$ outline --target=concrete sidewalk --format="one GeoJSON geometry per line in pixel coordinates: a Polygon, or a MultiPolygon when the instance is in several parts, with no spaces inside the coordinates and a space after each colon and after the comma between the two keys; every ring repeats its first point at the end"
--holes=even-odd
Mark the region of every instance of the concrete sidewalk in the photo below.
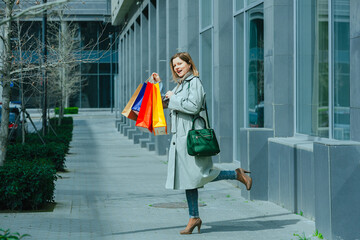
{"type": "Polygon", "coordinates": [[[114,127],[114,114],[107,113],[103,114],[89,112],[74,116],[75,124],[73,140],[66,164],[69,172],[59,174],[63,177],[56,182],[56,206],[53,212],[0,213],[0,228],[5,229],[10,228],[12,232],[28,233],[33,237],[23,239],[49,240],[62,239],[86,239],[143,240],[210,239],[238,239],[255,240],[266,239],[283,240],[298,239],[293,233],[310,236],[316,231],[314,222],[294,214],[270,202],[258,201],[247,201],[239,195],[241,190],[226,181],[210,183],[199,191],[201,204],[200,213],[203,223],[200,235],[195,230],[193,235],[183,236],[178,233],[187,225],[188,217],[184,192],[164,189],[167,168],[166,157],[160,156],[141,148],[117,132],[114,127]]]}

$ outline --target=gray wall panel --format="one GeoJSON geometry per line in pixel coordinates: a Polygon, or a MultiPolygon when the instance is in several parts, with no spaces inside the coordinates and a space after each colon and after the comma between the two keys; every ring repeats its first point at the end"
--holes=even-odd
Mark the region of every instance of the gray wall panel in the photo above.
{"type": "Polygon", "coordinates": [[[268,171],[269,191],[269,200],[293,212],[301,213],[309,218],[313,218],[315,214],[315,201],[314,196],[315,192],[314,177],[314,167],[313,154],[311,145],[312,143],[294,138],[271,138],[269,141],[268,171]]]}
{"type": "Polygon", "coordinates": [[[274,57],[272,56],[266,56],[265,54],[264,61],[264,73],[266,77],[265,76],[264,83],[264,89],[265,93],[271,93],[269,94],[265,94],[264,109],[264,127],[267,128],[273,128],[273,122],[274,118],[273,117],[274,111],[273,107],[275,106],[273,105],[274,99],[274,94],[270,94],[274,92],[274,87],[273,80],[274,82],[273,75],[273,69],[274,57]]]}
{"type": "MultiPolygon", "coordinates": [[[[241,129],[240,133],[241,145],[238,147],[241,147],[241,154],[240,158],[241,168],[248,170],[250,169],[249,167],[249,163],[248,159],[249,153],[248,146],[249,148],[248,138],[249,140],[249,134],[247,129],[241,129]]],[[[249,199],[250,197],[249,192],[245,190],[242,188],[241,194],[244,198],[249,199]]]]}
{"type": "Polygon", "coordinates": [[[265,100],[264,104],[265,108],[265,127],[274,128],[275,137],[284,137],[293,136],[294,129],[293,122],[293,98],[294,94],[293,67],[293,57],[294,53],[293,42],[293,1],[264,1],[264,31],[265,35],[264,50],[265,62],[264,66],[265,76],[265,100]]]}
{"type": "Polygon", "coordinates": [[[315,169],[317,169],[315,177],[315,190],[316,194],[315,203],[315,210],[316,228],[325,236],[330,236],[332,231],[331,226],[331,214],[330,187],[330,178],[329,173],[330,168],[329,164],[330,158],[328,148],[326,145],[318,143],[314,143],[314,159],[316,159],[315,164],[315,169]]]}
{"type": "Polygon", "coordinates": [[[221,148],[221,152],[217,160],[223,163],[227,162],[229,163],[233,161],[233,146],[232,142],[233,136],[233,98],[232,94],[233,90],[233,56],[232,58],[233,50],[233,46],[232,42],[233,38],[233,32],[232,1],[226,1],[214,0],[214,7],[215,9],[214,14],[214,28],[213,32],[214,36],[214,42],[213,47],[214,55],[213,60],[214,64],[213,91],[213,111],[214,109],[213,118],[213,125],[219,138],[219,143],[221,148]]]}
{"type": "Polygon", "coordinates": [[[351,108],[350,111],[350,118],[351,130],[350,134],[351,140],[358,141],[360,141],[360,125],[357,123],[359,123],[360,115],[360,109],[358,108],[351,108]]]}
{"type": "Polygon", "coordinates": [[[178,39],[179,44],[178,51],[184,51],[189,52],[197,68],[199,67],[199,2],[190,0],[178,1],[179,5],[179,14],[178,29],[181,34],[178,35],[179,41],[178,39]]]}
{"type": "Polygon", "coordinates": [[[360,1],[356,0],[350,0],[350,38],[353,38],[360,37],[360,23],[359,19],[360,13],[360,1]]]}
{"type": "Polygon", "coordinates": [[[295,172],[296,178],[295,189],[296,187],[295,210],[298,214],[302,214],[307,217],[313,219],[315,218],[315,195],[314,172],[314,167],[313,152],[311,151],[300,149],[296,149],[296,160],[295,158],[296,165],[295,172]]]}
{"type": "Polygon", "coordinates": [[[280,153],[281,145],[278,144],[271,141],[269,141],[268,168],[268,199],[272,202],[277,203],[275,204],[280,204],[280,194],[279,190],[280,186],[280,159],[281,157],[279,153],[280,153]]]}
{"type": "MultiPolygon", "coordinates": [[[[166,20],[168,24],[167,23],[166,34],[167,40],[166,44],[167,50],[167,62],[169,62],[172,56],[177,52],[178,45],[178,29],[173,26],[178,26],[178,2],[176,1],[167,0],[166,3],[166,20]]],[[[172,78],[171,72],[169,66],[167,69],[167,75],[171,80],[172,78]]],[[[171,89],[176,86],[173,82],[169,82],[169,88],[167,89],[171,89]]]]}
{"type": "Polygon", "coordinates": [[[360,141],[360,128],[358,123],[360,118],[360,83],[359,79],[360,73],[360,22],[358,21],[360,14],[360,2],[356,0],[350,0],[350,62],[350,139],[356,141],[360,141]]]}
{"type": "Polygon", "coordinates": [[[284,145],[283,145],[278,149],[281,150],[277,153],[282,157],[279,160],[279,172],[280,176],[279,179],[280,183],[279,186],[280,206],[281,206],[293,212],[295,211],[295,206],[294,202],[295,196],[294,172],[294,148],[284,145]]]}
{"type": "Polygon", "coordinates": [[[360,239],[359,222],[360,224],[360,207],[358,207],[360,196],[359,186],[360,180],[360,145],[358,146],[331,146],[330,153],[330,178],[332,210],[331,220],[333,235],[333,239],[360,239]]]}
{"type": "Polygon", "coordinates": [[[316,193],[315,206],[316,227],[326,238],[331,240],[340,239],[360,239],[360,233],[358,230],[358,224],[360,221],[360,208],[348,206],[357,206],[360,193],[358,190],[358,185],[360,181],[360,144],[353,142],[326,141],[319,143],[314,143],[314,153],[316,174],[315,177],[315,189],[316,193]]]}
{"type": "MultiPolygon", "coordinates": [[[[156,70],[161,78],[162,82],[160,88],[162,84],[163,89],[161,94],[164,95],[168,89],[169,80],[168,76],[166,76],[167,68],[169,68],[169,65],[167,61],[166,50],[166,24],[167,26],[166,17],[166,0],[157,0],[156,9],[157,13],[156,28],[156,37],[157,49],[156,66],[156,70]]],[[[170,142],[170,136],[169,134],[165,136],[159,136],[155,138],[156,142],[156,150],[157,154],[162,155],[167,154],[170,142]]],[[[170,122],[168,111],[165,110],[164,113],[168,123],[170,122]]],[[[169,125],[167,131],[170,131],[169,125]]]]}
{"type": "MultiPolygon", "coordinates": [[[[293,58],[288,55],[274,55],[274,77],[273,75],[274,92],[273,103],[277,105],[279,104],[288,105],[293,102],[293,90],[292,92],[293,86],[293,82],[289,80],[293,79],[293,73],[292,69],[293,63],[293,58]]],[[[275,111],[276,113],[276,108],[275,111]]]]}
{"type": "Polygon", "coordinates": [[[360,67],[359,69],[360,63],[360,36],[358,36],[358,37],[350,39],[350,53],[351,51],[350,58],[350,82],[351,86],[350,91],[350,104],[351,108],[360,108],[360,67]]]}
{"type": "Polygon", "coordinates": [[[274,123],[274,128],[275,136],[278,137],[282,137],[289,136],[293,135],[293,106],[292,106],[288,104],[284,104],[280,105],[274,105],[274,111],[276,115],[274,123]]]}
{"type": "Polygon", "coordinates": [[[267,130],[263,129],[262,131],[249,131],[249,161],[250,165],[249,165],[251,172],[252,170],[251,176],[253,179],[253,184],[252,188],[250,192],[250,199],[263,200],[268,200],[268,138],[273,137],[273,130],[267,130]]]}
{"type": "Polygon", "coordinates": [[[251,191],[246,191],[245,187],[241,185],[242,193],[241,191],[242,196],[249,199],[264,200],[268,200],[268,180],[270,177],[270,175],[268,179],[268,138],[273,137],[273,131],[270,129],[241,129],[240,135],[241,139],[241,167],[252,172],[251,176],[253,179],[253,185],[251,191]]]}

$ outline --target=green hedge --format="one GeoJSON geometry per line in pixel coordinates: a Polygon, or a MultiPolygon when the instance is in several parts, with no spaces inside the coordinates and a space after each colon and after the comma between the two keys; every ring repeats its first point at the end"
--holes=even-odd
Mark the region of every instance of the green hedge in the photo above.
{"type": "MultiPolygon", "coordinates": [[[[64,114],[78,114],[78,107],[69,107],[67,108],[64,109],[64,114]]],[[[59,108],[55,108],[55,110],[54,108],[55,114],[59,114],[59,108]]]]}
{"type": "Polygon", "coordinates": [[[32,161],[42,159],[48,159],[52,166],[58,171],[64,171],[65,167],[65,155],[67,150],[65,144],[60,142],[48,142],[46,145],[42,144],[27,144],[23,145],[20,143],[9,145],[6,156],[7,161],[11,162],[14,161],[32,161]]]}
{"type": "MultiPolygon", "coordinates": [[[[62,121],[62,125],[61,126],[57,126],[58,118],[54,118],[50,119],[50,123],[52,127],[56,133],[56,136],[51,129],[47,130],[48,134],[46,136],[42,136],[43,140],[47,143],[53,143],[64,144],[64,152],[67,154],[69,150],[71,139],[72,141],[73,121],[72,117],[64,117],[62,121]]],[[[26,135],[26,142],[36,144],[42,144],[42,142],[38,135],[35,133],[31,133],[26,135]]],[[[41,132],[40,130],[40,135],[42,135],[41,132]]]]}
{"type": "Polygon", "coordinates": [[[0,209],[22,210],[25,209],[36,209],[40,208],[46,203],[54,201],[55,182],[57,179],[56,171],[62,171],[65,167],[65,156],[69,149],[70,142],[72,138],[73,122],[72,118],[68,117],[63,119],[61,127],[56,125],[58,119],[50,119],[51,123],[57,134],[56,135],[49,129],[48,134],[43,137],[46,145],[42,143],[39,137],[36,133],[31,133],[26,135],[26,144],[23,145],[19,142],[8,146],[5,164],[0,167],[0,209]]]}
{"type": "Polygon", "coordinates": [[[54,201],[55,182],[57,179],[56,171],[51,165],[46,163],[46,159],[41,161],[17,161],[5,162],[4,166],[0,167],[0,208],[3,209],[19,210],[28,209],[37,209],[42,207],[46,203],[54,201]]]}

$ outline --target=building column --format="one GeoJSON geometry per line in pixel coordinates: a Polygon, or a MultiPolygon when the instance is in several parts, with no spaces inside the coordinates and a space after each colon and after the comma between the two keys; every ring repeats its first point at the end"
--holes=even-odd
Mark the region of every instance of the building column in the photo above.
{"type": "Polygon", "coordinates": [[[178,28],[179,32],[178,39],[179,43],[178,50],[180,52],[189,52],[194,62],[197,67],[199,66],[199,11],[199,2],[191,0],[181,0],[183,1],[178,1],[179,5],[179,15],[178,28]]]}
{"type": "Polygon", "coordinates": [[[360,1],[356,0],[350,0],[350,139],[356,141],[360,141],[360,127],[358,123],[360,118],[360,63],[360,16],[359,18],[360,10],[360,1]]]}
{"type": "Polygon", "coordinates": [[[264,45],[264,89],[265,93],[264,108],[264,128],[273,128],[275,137],[286,137],[293,136],[294,130],[294,80],[294,64],[293,60],[294,56],[294,30],[293,1],[283,1],[275,0],[273,1],[264,1],[264,34],[265,38],[264,45]]]}
{"type": "Polygon", "coordinates": [[[232,1],[228,1],[214,0],[214,28],[213,32],[214,38],[213,48],[214,53],[213,62],[214,66],[213,89],[213,103],[214,117],[212,126],[216,131],[217,137],[220,145],[221,151],[218,158],[214,158],[214,161],[225,163],[233,163],[233,138],[234,134],[233,123],[233,103],[234,105],[233,92],[233,5],[232,1]]]}

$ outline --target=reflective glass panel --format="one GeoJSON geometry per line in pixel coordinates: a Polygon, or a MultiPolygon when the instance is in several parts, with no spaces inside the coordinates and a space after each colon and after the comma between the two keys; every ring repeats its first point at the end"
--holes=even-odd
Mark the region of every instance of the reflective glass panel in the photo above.
{"type": "Polygon", "coordinates": [[[329,133],[328,104],[328,32],[328,0],[304,0],[298,1],[297,26],[297,115],[297,132],[304,134],[322,137],[328,137],[329,133]]]}
{"type": "MultiPolygon", "coordinates": [[[[236,56],[235,60],[236,68],[235,66],[236,74],[236,80],[235,78],[236,84],[236,95],[235,93],[236,101],[236,114],[237,122],[236,120],[237,141],[237,145],[241,144],[240,135],[240,129],[244,127],[244,87],[244,14],[242,13],[235,17],[235,52],[236,56]]],[[[237,159],[239,159],[240,153],[240,146],[237,149],[237,159]]]]}
{"type": "Polygon", "coordinates": [[[333,137],[340,140],[346,140],[350,139],[350,53],[350,26],[349,22],[350,6],[349,0],[333,0],[334,26],[333,43],[334,41],[333,47],[334,65],[333,69],[334,73],[334,80],[333,84],[334,88],[333,117],[334,122],[333,137]]]}
{"type": "Polygon", "coordinates": [[[262,4],[248,11],[248,80],[248,84],[247,88],[248,98],[248,109],[249,127],[264,127],[264,29],[263,8],[263,4],[262,4]]]}
{"type": "Polygon", "coordinates": [[[82,83],[83,89],[82,87],[81,102],[81,107],[84,108],[97,108],[98,106],[98,83],[97,76],[89,75],[85,76],[83,74],[84,80],[82,83]]]}
{"type": "Polygon", "coordinates": [[[99,98],[100,108],[107,108],[111,107],[110,101],[113,96],[110,95],[112,94],[111,92],[113,85],[111,87],[110,82],[110,76],[100,76],[99,83],[99,98]]]}

